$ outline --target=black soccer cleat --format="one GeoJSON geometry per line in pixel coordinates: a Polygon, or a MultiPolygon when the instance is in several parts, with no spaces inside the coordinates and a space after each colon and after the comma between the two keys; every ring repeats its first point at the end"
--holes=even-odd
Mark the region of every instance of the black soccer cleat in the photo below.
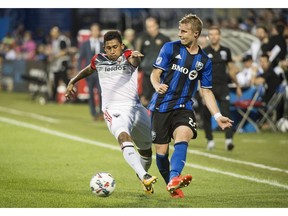
{"type": "Polygon", "coordinates": [[[234,147],[233,143],[230,143],[226,145],[226,150],[228,151],[232,151],[234,147]]]}

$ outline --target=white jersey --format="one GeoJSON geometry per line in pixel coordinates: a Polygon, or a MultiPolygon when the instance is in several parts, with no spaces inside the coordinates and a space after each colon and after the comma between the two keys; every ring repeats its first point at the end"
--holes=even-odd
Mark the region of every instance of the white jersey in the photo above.
{"type": "Polygon", "coordinates": [[[103,113],[107,109],[111,107],[123,104],[130,105],[134,105],[139,103],[138,88],[137,81],[137,77],[138,67],[135,67],[129,63],[127,59],[128,59],[132,52],[131,50],[125,50],[121,56],[115,61],[109,60],[106,56],[106,54],[101,53],[93,57],[91,61],[91,68],[97,72],[99,77],[100,84],[102,92],[102,107],[103,113]]]}

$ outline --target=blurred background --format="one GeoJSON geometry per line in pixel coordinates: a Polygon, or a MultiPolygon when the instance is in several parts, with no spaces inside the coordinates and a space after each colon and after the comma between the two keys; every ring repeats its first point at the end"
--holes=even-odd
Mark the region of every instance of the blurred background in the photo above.
{"type": "MultiPolygon", "coordinates": [[[[207,29],[213,25],[218,25],[221,29],[222,35],[221,44],[231,49],[233,59],[240,71],[244,69],[244,60],[255,41],[262,43],[262,36],[256,33],[259,26],[265,27],[266,38],[272,38],[275,34],[279,36],[275,43],[279,45],[282,55],[277,63],[281,64],[282,74],[287,74],[288,10],[284,8],[262,9],[219,9],[194,9],[190,8],[184,9],[138,8],[104,9],[106,8],[88,9],[83,8],[77,9],[59,9],[40,8],[26,9],[9,9],[1,8],[0,13],[0,92],[22,92],[31,94],[31,98],[44,105],[48,103],[66,103],[64,95],[67,83],[81,68],[90,63],[81,58],[81,45],[90,38],[93,24],[97,24],[100,33],[95,37],[102,41],[103,34],[109,29],[118,29],[123,34],[123,41],[128,48],[141,50],[141,45],[137,42],[147,30],[144,21],[151,16],[157,19],[159,29],[155,30],[160,32],[172,40],[177,40],[178,22],[185,14],[191,13],[196,14],[203,20],[204,28],[198,44],[203,48],[209,44],[207,37],[207,29]],[[61,51],[66,50],[61,55],[65,58],[61,65],[62,75],[57,77],[54,69],[55,59],[59,58],[59,48],[55,50],[55,44],[58,40],[65,44],[61,51]],[[274,33],[275,27],[279,32],[274,33]]],[[[93,89],[93,100],[88,87],[87,80],[83,80],[77,84],[77,98],[72,102],[77,103],[82,102],[87,104],[90,98],[95,104],[95,108],[99,113],[101,100],[97,86],[93,89]]],[[[139,95],[142,94],[143,72],[140,67],[139,80],[139,95]]],[[[253,126],[242,130],[255,131],[253,126]]],[[[235,93],[231,86],[231,95],[235,93]]],[[[282,117],[287,117],[284,111],[282,117]]],[[[243,86],[244,89],[252,86],[243,86]]],[[[195,104],[197,110],[197,102],[195,104]]]]}

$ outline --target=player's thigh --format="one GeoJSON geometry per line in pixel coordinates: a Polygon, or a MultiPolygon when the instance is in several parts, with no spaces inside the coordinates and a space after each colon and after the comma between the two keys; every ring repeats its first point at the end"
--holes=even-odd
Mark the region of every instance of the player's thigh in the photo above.
{"type": "Polygon", "coordinates": [[[104,118],[106,123],[109,130],[114,136],[117,140],[120,133],[125,132],[130,135],[132,126],[132,122],[131,122],[129,114],[130,114],[128,110],[122,109],[109,109],[104,112],[104,118]]]}
{"type": "Polygon", "coordinates": [[[195,139],[197,136],[197,127],[195,115],[193,111],[184,109],[178,109],[180,110],[175,110],[174,113],[172,121],[173,139],[176,141],[174,142],[180,141],[184,141],[184,140],[188,142],[191,140],[189,139],[195,139]]]}

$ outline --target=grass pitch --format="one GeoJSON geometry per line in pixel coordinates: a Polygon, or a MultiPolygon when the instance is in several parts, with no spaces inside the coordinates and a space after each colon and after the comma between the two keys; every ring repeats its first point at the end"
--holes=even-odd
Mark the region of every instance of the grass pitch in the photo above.
{"type": "Polygon", "coordinates": [[[263,133],[235,134],[234,140],[236,148],[231,152],[227,152],[224,148],[224,133],[215,131],[216,149],[211,152],[206,151],[206,144],[203,131],[199,130],[198,138],[189,143],[189,152],[187,156],[187,164],[182,173],[192,174],[193,179],[189,187],[183,189],[185,195],[185,199],[171,199],[165,188],[165,184],[157,169],[154,159],[149,173],[159,176],[159,180],[155,187],[155,194],[149,197],[145,197],[140,183],[135,174],[125,161],[115,139],[108,130],[104,122],[92,122],[87,104],[53,104],[41,105],[31,99],[28,94],[10,93],[0,92],[0,208],[7,208],[288,208],[288,134],[267,132],[263,133]],[[116,180],[116,188],[113,194],[108,198],[95,197],[90,190],[89,183],[93,174],[100,171],[110,172],[116,180]]]}

